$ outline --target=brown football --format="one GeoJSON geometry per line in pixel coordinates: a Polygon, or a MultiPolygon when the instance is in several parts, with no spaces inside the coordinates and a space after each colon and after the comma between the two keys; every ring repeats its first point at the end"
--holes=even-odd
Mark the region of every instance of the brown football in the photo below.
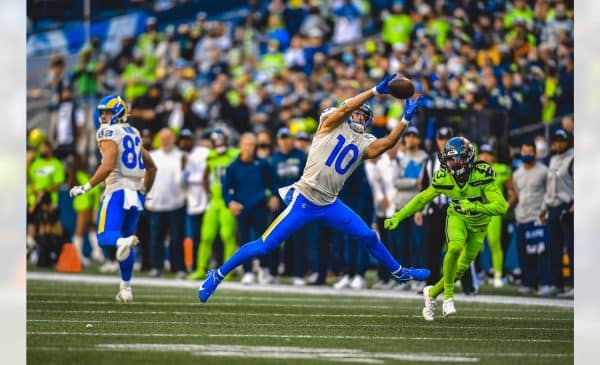
{"type": "Polygon", "coordinates": [[[388,83],[388,88],[391,95],[397,98],[402,99],[406,99],[412,97],[415,91],[414,85],[408,78],[401,76],[397,76],[388,83]]]}

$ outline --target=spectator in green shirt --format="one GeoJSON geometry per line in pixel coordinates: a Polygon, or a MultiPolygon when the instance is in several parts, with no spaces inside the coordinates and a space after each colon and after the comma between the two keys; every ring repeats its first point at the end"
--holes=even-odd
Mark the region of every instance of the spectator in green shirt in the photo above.
{"type": "Polygon", "coordinates": [[[388,15],[384,14],[382,15],[384,19],[383,24],[382,37],[383,41],[391,46],[402,43],[406,44],[410,41],[410,37],[413,27],[413,22],[408,14],[405,12],[403,0],[395,0],[392,6],[391,13],[388,15]]]}

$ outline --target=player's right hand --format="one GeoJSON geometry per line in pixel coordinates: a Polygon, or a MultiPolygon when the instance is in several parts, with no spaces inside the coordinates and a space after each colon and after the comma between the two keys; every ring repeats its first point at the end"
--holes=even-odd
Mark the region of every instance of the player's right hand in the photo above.
{"type": "Polygon", "coordinates": [[[90,190],[91,187],[90,186],[88,182],[87,184],[86,184],[82,186],[78,185],[79,186],[74,186],[69,192],[70,197],[72,198],[83,194],[90,190]]]}
{"type": "Polygon", "coordinates": [[[392,74],[385,76],[375,87],[376,94],[389,94],[389,91],[388,84],[392,79],[396,77],[396,74],[392,74]]]}
{"type": "Polygon", "coordinates": [[[400,218],[394,215],[392,218],[385,219],[384,222],[384,228],[388,230],[393,230],[397,228],[400,222],[400,218]]]}
{"type": "Polygon", "coordinates": [[[405,120],[410,122],[413,116],[420,107],[421,107],[423,99],[423,94],[419,94],[419,95],[416,100],[414,100],[410,98],[406,99],[405,104],[404,114],[403,117],[405,120]]]}

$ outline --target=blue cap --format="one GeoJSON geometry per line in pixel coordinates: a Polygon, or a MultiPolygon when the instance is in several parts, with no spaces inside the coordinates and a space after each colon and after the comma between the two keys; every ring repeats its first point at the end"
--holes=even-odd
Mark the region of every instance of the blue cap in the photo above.
{"type": "Polygon", "coordinates": [[[286,127],[282,127],[277,131],[276,136],[279,138],[286,138],[291,136],[291,134],[288,128],[286,127]]]}
{"type": "Polygon", "coordinates": [[[408,135],[414,135],[418,137],[420,137],[420,135],[419,131],[416,127],[412,126],[410,126],[405,130],[404,134],[405,136],[408,135]]]}
{"type": "Polygon", "coordinates": [[[180,133],[180,138],[192,138],[193,134],[190,129],[182,129],[180,133]]]}
{"type": "Polygon", "coordinates": [[[480,154],[481,153],[485,153],[494,154],[494,150],[491,145],[487,144],[482,144],[479,149],[480,154]]]}
{"type": "Polygon", "coordinates": [[[301,140],[310,141],[310,137],[306,132],[302,131],[299,131],[295,136],[295,138],[301,140]]]}
{"type": "Polygon", "coordinates": [[[555,130],[551,137],[551,141],[555,141],[559,140],[568,141],[569,135],[564,129],[558,129],[556,130],[555,130]]]}

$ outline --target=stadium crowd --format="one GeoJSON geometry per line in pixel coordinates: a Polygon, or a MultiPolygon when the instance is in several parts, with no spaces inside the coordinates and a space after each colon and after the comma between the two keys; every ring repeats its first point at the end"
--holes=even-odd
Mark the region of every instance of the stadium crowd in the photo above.
{"type": "MultiPolygon", "coordinates": [[[[97,37],[80,51],[77,64],[67,65],[65,55],[55,54],[50,62],[48,86],[52,93],[49,134],[34,128],[28,134],[28,245],[31,259],[41,266],[52,266],[63,242],[73,241],[86,265],[92,259],[103,263],[102,271],[119,270],[112,253],[99,250],[94,229],[101,190],[75,199],[72,204],[77,215],[74,231],[66,233],[57,210],[59,191],[87,181],[99,157],[94,137],[100,122],[93,117],[98,99],[107,94],[121,94],[130,105],[129,123],[140,130],[144,144],[159,167],[155,185],[148,196],[137,234],[141,241],[138,268],[155,277],[168,270],[180,278],[201,279],[208,268],[231,254],[239,244],[261,235],[270,219],[284,209],[276,191],[300,177],[321,110],[337,104],[388,73],[401,73],[412,79],[418,91],[425,95],[425,108],[468,111],[497,110],[506,114],[510,130],[563,118],[548,140],[542,135],[514,141],[508,152],[495,139],[477,140],[480,158],[492,162],[512,209],[502,220],[498,234],[490,232],[491,264],[480,261],[473,271],[491,267],[490,282],[501,287],[512,276],[521,277],[521,291],[553,296],[572,287],[573,249],[573,3],[559,0],[470,1],[380,0],[293,1],[274,0],[269,2],[249,1],[249,13],[240,23],[213,21],[200,11],[192,22],[160,24],[150,16],[144,34],[123,40],[120,52],[106,55],[97,37]],[[519,249],[520,269],[503,272],[502,254],[514,238],[519,249]],[[563,251],[570,257],[568,281],[563,280],[563,251]],[[506,161],[495,161],[495,156],[511,156],[506,161]],[[83,250],[87,240],[92,250],[83,250]]],[[[394,232],[383,231],[383,222],[428,184],[439,165],[436,154],[451,135],[469,136],[469,130],[425,120],[406,131],[399,145],[376,160],[365,162],[348,181],[339,197],[382,235],[392,254],[404,265],[433,268],[428,283],[437,281],[445,237],[440,237],[447,202],[442,196],[394,232]]],[[[242,282],[269,284],[281,275],[292,276],[294,285],[323,284],[329,274],[339,276],[335,288],[366,288],[365,273],[371,264],[365,249],[347,237],[313,223],[294,235],[281,250],[240,272],[242,282]]],[[[402,117],[403,101],[378,96],[372,103],[375,117],[371,132],[381,137],[402,117]]],[[[465,275],[462,281],[465,293],[476,293],[481,276],[465,275]]],[[[395,282],[380,268],[374,288],[391,288],[395,282]]]]}

